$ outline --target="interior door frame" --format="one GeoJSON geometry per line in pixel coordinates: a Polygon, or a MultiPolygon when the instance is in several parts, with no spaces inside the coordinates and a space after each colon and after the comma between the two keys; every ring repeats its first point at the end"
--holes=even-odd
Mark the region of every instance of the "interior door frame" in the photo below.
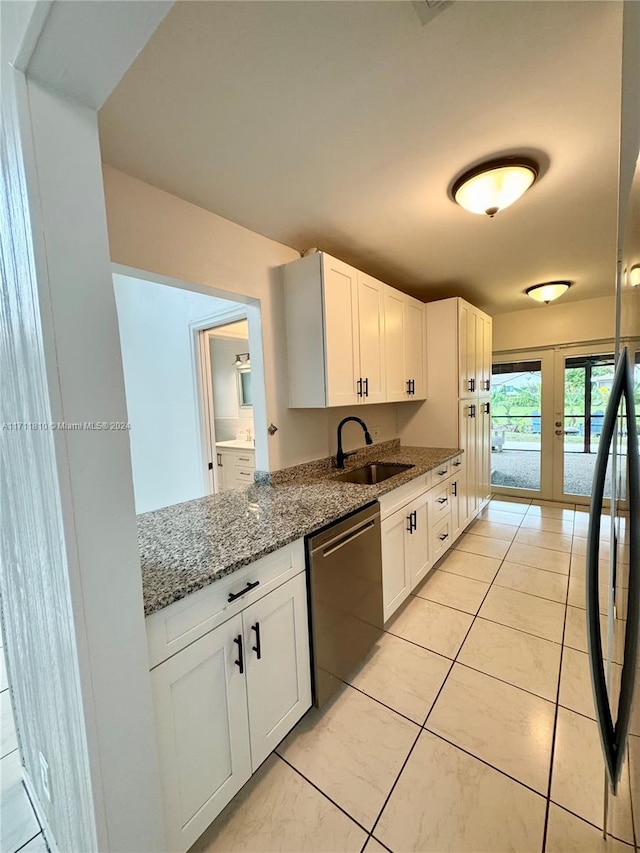
{"type": "Polygon", "coordinates": [[[553,419],[554,407],[553,380],[554,354],[552,350],[546,349],[535,350],[499,352],[493,353],[491,365],[510,362],[541,361],[541,442],[540,465],[540,490],[490,485],[493,494],[517,496],[542,500],[551,500],[553,479],[553,473],[551,453],[553,442],[553,419]]]}

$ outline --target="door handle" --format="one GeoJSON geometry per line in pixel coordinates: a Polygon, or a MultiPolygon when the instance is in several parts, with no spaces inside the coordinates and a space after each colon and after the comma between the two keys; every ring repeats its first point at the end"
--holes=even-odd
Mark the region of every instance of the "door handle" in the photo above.
{"type": "Polygon", "coordinates": [[[475,378],[470,378],[468,381],[468,389],[471,393],[475,391],[475,378]]]}
{"type": "Polygon", "coordinates": [[[256,656],[259,661],[261,658],[261,641],[260,626],[259,622],[257,622],[251,626],[251,630],[255,633],[256,641],[256,645],[252,646],[252,650],[256,652],[256,656]]]}
{"type": "Polygon", "coordinates": [[[406,394],[410,394],[412,393],[411,386],[411,380],[407,380],[406,382],[407,388],[406,394]]]}
{"type": "Polygon", "coordinates": [[[471,418],[475,418],[476,416],[476,408],[475,404],[471,404],[469,407],[469,417],[471,418]]]}
{"type": "Polygon", "coordinates": [[[243,646],[242,635],[238,635],[233,642],[238,645],[238,654],[239,656],[237,660],[234,660],[234,664],[238,666],[240,674],[244,674],[244,661],[243,646]]]}
{"type": "Polygon", "coordinates": [[[367,397],[369,396],[369,382],[368,377],[364,379],[364,396],[367,397]]]}
{"type": "Polygon", "coordinates": [[[360,377],[357,381],[357,395],[360,399],[363,395],[363,381],[360,377]]]}
{"type": "Polygon", "coordinates": [[[457,492],[458,486],[458,485],[457,481],[452,483],[453,495],[455,497],[459,496],[458,495],[458,490],[457,492]]]}
{"type": "Polygon", "coordinates": [[[416,511],[412,511],[407,517],[407,522],[408,520],[409,525],[407,529],[411,535],[417,528],[417,515],[416,511]]]}
{"type": "Polygon", "coordinates": [[[587,539],[586,574],[586,611],[588,650],[595,709],[609,780],[615,795],[626,751],[638,651],[638,632],[640,624],[640,582],[638,561],[640,557],[640,461],[638,457],[638,433],[636,425],[632,368],[626,347],[620,353],[605,414],[596,458],[587,539]],[[623,663],[619,694],[617,720],[613,722],[605,678],[599,612],[599,564],[600,524],[609,452],[614,438],[619,405],[623,397],[625,401],[627,436],[628,491],[630,540],[628,605],[623,663]]]}

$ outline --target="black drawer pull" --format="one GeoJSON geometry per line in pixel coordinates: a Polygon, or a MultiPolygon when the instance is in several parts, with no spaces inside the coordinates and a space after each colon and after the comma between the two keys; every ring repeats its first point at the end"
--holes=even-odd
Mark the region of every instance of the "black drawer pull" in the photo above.
{"type": "Polygon", "coordinates": [[[459,467],[462,463],[461,460],[458,460],[453,463],[454,468],[455,467],[459,467]]]}
{"type": "Polygon", "coordinates": [[[238,635],[233,642],[238,645],[238,650],[239,658],[233,662],[238,666],[240,674],[244,674],[244,659],[243,650],[242,635],[238,635]]]}
{"type": "Polygon", "coordinates": [[[448,498],[444,497],[443,498],[437,499],[437,503],[441,504],[445,504],[448,500],[448,498]]]}
{"type": "Polygon", "coordinates": [[[438,471],[437,474],[439,476],[443,476],[447,474],[448,473],[447,469],[443,469],[445,470],[438,471]]]}
{"type": "Polygon", "coordinates": [[[444,535],[439,536],[440,541],[444,542],[448,537],[448,533],[446,534],[442,534],[444,535]]]}
{"type": "Polygon", "coordinates": [[[228,598],[229,603],[243,596],[250,591],[258,586],[260,582],[256,581],[254,582],[249,582],[245,588],[236,593],[229,593],[228,598]]]}
{"type": "Polygon", "coordinates": [[[252,650],[256,652],[257,659],[260,660],[261,658],[261,644],[260,625],[258,621],[255,624],[251,626],[251,630],[255,632],[256,640],[256,645],[252,646],[252,650]]]}

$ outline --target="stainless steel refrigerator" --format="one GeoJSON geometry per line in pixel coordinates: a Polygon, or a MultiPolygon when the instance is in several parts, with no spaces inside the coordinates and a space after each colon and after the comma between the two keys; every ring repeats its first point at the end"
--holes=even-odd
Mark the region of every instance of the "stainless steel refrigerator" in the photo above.
{"type": "Polygon", "coordinates": [[[595,469],[590,509],[586,569],[587,638],[594,702],[602,749],[605,784],[604,820],[605,834],[617,835],[616,828],[625,813],[633,816],[637,845],[640,838],[640,665],[638,642],[640,619],[640,465],[638,445],[640,374],[640,265],[640,165],[638,161],[640,146],[640,3],[626,2],[624,6],[623,31],[621,146],[619,181],[618,251],[615,324],[616,371],[608,407],[604,418],[595,469]]]}

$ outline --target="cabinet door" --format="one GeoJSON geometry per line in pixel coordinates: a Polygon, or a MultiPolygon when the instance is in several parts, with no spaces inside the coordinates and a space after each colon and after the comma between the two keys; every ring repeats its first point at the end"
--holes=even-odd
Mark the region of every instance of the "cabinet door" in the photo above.
{"type": "Polygon", "coordinates": [[[155,704],[162,787],[164,791],[166,824],[170,850],[187,850],[197,839],[251,775],[251,766],[245,676],[234,662],[239,659],[239,647],[235,640],[242,637],[242,617],[237,615],[158,666],[151,673],[155,704]]]}
{"type": "Polygon", "coordinates": [[[244,610],[242,615],[245,646],[252,768],[254,772],[311,705],[311,694],[306,574],[301,573],[244,610]]]}
{"type": "Polygon", "coordinates": [[[325,339],[324,355],[325,359],[326,406],[341,406],[352,405],[361,401],[358,395],[358,381],[361,375],[360,370],[358,315],[358,295],[357,270],[327,255],[323,255],[323,296],[325,339]]]}
{"type": "Polygon", "coordinates": [[[466,467],[463,465],[456,469],[452,477],[449,485],[450,493],[451,517],[451,538],[452,542],[456,540],[462,531],[466,521],[467,516],[466,479],[466,467]]]}
{"type": "Polygon", "coordinates": [[[492,366],[492,319],[487,315],[478,312],[478,341],[477,345],[478,351],[478,389],[480,394],[485,394],[489,393],[491,388],[492,366]]]}
{"type": "Polygon", "coordinates": [[[409,398],[413,400],[424,400],[427,396],[426,330],[425,309],[425,304],[406,296],[405,303],[405,364],[406,380],[412,380],[412,393],[409,398]]]}
{"type": "Polygon", "coordinates": [[[220,451],[216,451],[216,490],[219,492],[225,490],[228,486],[225,479],[225,454],[220,451]]]}
{"type": "Polygon", "coordinates": [[[476,328],[477,310],[463,300],[459,300],[459,326],[458,333],[459,355],[459,396],[465,399],[478,394],[476,372],[476,360],[477,332],[476,328]]]}
{"type": "Polygon", "coordinates": [[[406,561],[411,591],[424,578],[431,566],[429,540],[429,520],[428,492],[413,501],[406,509],[408,514],[413,512],[413,523],[408,525],[412,529],[406,531],[406,561]]]}
{"type": "Polygon", "coordinates": [[[479,509],[483,508],[491,498],[491,415],[490,410],[491,406],[490,399],[486,396],[478,400],[478,413],[477,456],[478,472],[477,476],[479,509]]]}
{"type": "Polygon", "coordinates": [[[413,398],[408,392],[407,378],[405,370],[405,308],[406,298],[404,294],[390,287],[385,287],[384,304],[386,372],[387,402],[393,402],[402,401],[413,398]]]}
{"type": "Polygon", "coordinates": [[[478,403],[477,399],[461,400],[459,404],[459,445],[465,452],[465,463],[467,479],[464,505],[465,513],[463,527],[477,514],[478,507],[477,462],[477,439],[478,403]]]}
{"type": "Polygon", "coordinates": [[[383,283],[362,273],[358,273],[358,316],[359,332],[360,376],[364,382],[362,403],[380,403],[386,401],[386,380],[384,334],[384,291],[385,287],[383,283]]]}
{"type": "Polygon", "coordinates": [[[384,619],[385,623],[410,593],[410,581],[407,570],[406,549],[406,534],[409,524],[408,512],[403,508],[383,521],[381,525],[383,576],[384,619]]]}

